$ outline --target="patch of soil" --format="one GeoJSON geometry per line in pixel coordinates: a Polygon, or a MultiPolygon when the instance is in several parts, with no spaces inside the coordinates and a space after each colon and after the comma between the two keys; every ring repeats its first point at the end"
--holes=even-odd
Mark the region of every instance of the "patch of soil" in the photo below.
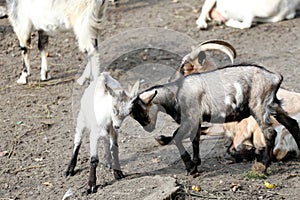
{"type": "MultiPolygon", "coordinates": [[[[64,173],[72,153],[74,132],[80,96],[84,88],[77,85],[76,81],[86,64],[86,56],[78,50],[76,39],[72,33],[64,33],[51,36],[48,50],[52,80],[45,82],[39,82],[40,56],[37,49],[37,37],[33,35],[31,55],[32,72],[28,85],[17,85],[16,81],[21,71],[22,64],[18,41],[6,17],[0,20],[0,131],[0,152],[8,151],[5,155],[0,157],[0,199],[61,199],[70,188],[74,194],[69,199],[144,199],[155,193],[159,195],[150,199],[162,199],[168,197],[177,199],[298,199],[300,184],[299,160],[273,163],[267,181],[278,186],[273,189],[264,188],[264,180],[252,179],[245,175],[251,168],[253,162],[246,162],[229,164],[225,158],[227,141],[221,137],[201,137],[201,151],[202,163],[200,167],[200,176],[195,178],[186,175],[185,168],[174,145],[160,146],[155,142],[154,137],[161,134],[171,135],[177,126],[174,121],[164,114],[160,114],[158,128],[152,133],[145,132],[136,121],[128,117],[121,127],[119,142],[121,166],[126,176],[125,180],[115,181],[110,170],[101,164],[97,169],[97,173],[99,189],[97,193],[86,196],[87,181],[89,170],[89,150],[88,137],[85,138],[79,154],[76,176],[65,178],[64,173]],[[170,187],[180,187],[175,193],[166,190],[170,187]],[[200,191],[191,190],[193,185],[201,187],[200,191]],[[158,177],[162,180],[173,180],[164,182],[154,181],[158,177]],[[232,185],[237,185],[235,192],[232,185]]],[[[300,18],[269,24],[259,24],[248,30],[241,30],[220,26],[210,27],[208,31],[198,31],[195,22],[204,0],[175,1],[167,0],[120,0],[119,7],[109,6],[106,13],[106,19],[101,33],[103,65],[116,77],[127,83],[139,78],[144,81],[142,87],[146,88],[152,85],[166,82],[172,71],[178,67],[183,56],[190,51],[191,46],[209,39],[227,39],[237,50],[238,55],[236,63],[245,62],[257,63],[265,66],[270,70],[280,72],[284,77],[283,87],[300,93],[299,80],[300,42],[299,38],[300,26],[300,18]],[[165,30],[166,34],[161,33],[151,37],[151,33],[140,34],[130,39],[130,35],[136,33],[133,29],[139,30],[150,27],[165,30]],[[150,44],[155,46],[145,46],[150,44]]],[[[214,57],[216,63],[230,64],[222,55],[212,53],[210,57],[214,57]]],[[[184,144],[191,151],[191,143],[187,140],[184,144]]],[[[104,149],[99,148],[99,153],[104,149]]]]}

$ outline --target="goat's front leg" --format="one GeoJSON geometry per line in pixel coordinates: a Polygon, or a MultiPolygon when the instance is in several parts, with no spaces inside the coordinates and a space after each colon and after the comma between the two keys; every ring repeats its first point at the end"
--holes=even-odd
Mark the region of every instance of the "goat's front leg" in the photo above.
{"type": "Polygon", "coordinates": [[[47,58],[46,52],[45,49],[46,45],[47,47],[48,41],[48,35],[46,35],[44,31],[40,30],[39,32],[38,30],[38,48],[41,53],[41,79],[42,81],[49,80],[51,77],[48,69],[47,58]]]}
{"type": "MultiPolygon", "coordinates": [[[[194,168],[194,163],[192,162],[190,154],[188,153],[182,143],[182,140],[180,138],[176,138],[174,141],[174,142],[176,146],[179,151],[181,158],[183,161],[185,165],[187,172],[187,174],[191,174],[191,170],[194,168]]],[[[177,128],[176,132],[178,130],[177,128]]]]}
{"type": "Polygon", "coordinates": [[[97,192],[96,181],[97,181],[96,174],[96,169],[98,165],[99,161],[98,154],[98,146],[100,135],[98,129],[94,128],[92,128],[90,135],[90,153],[91,157],[90,164],[90,170],[88,184],[89,186],[88,193],[93,193],[97,192]]]}
{"type": "Polygon", "coordinates": [[[119,180],[125,177],[125,176],[121,170],[121,168],[119,160],[119,156],[118,139],[118,131],[111,127],[110,138],[110,149],[112,153],[113,163],[112,167],[114,176],[116,180],[119,180]]]}
{"type": "Polygon", "coordinates": [[[196,23],[198,26],[198,28],[203,29],[207,29],[208,25],[207,24],[206,19],[209,18],[209,14],[211,10],[212,10],[216,3],[216,0],[205,0],[205,1],[201,10],[201,13],[199,17],[196,22],[196,23]]]}
{"type": "Polygon", "coordinates": [[[198,135],[200,139],[200,132],[197,133],[199,127],[194,125],[197,124],[197,120],[190,120],[188,121],[183,121],[178,129],[174,132],[173,137],[174,142],[179,151],[179,152],[184,163],[186,167],[187,173],[191,175],[194,175],[198,173],[197,165],[201,163],[199,156],[199,142],[198,135]],[[190,155],[186,150],[182,143],[182,140],[189,135],[191,139],[192,137],[193,145],[193,160],[192,162],[191,157],[190,155]]]}
{"type": "Polygon", "coordinates": [[[277,104],[273,104],[275,105],[272,105],[272,109],[274,110],[276,114],[274,116],[278,122],[282,124],[283,126],[287,128],[287,130],[291,133],[293,137],[296,142],[299,149],[300,151],[300,131],[299,126],[296,120],[288,116],[286,112],[277,104]]]}
{"type": "Polygon", "coordinates": [[[83,134],[85,129],[85,125],[83,117],[81,110],[78,115],[77,121],[76,132],[74,138],[74,147],[72,157],[67,169],[67,170],[65,173],[66,176],[73,176],[75,173],[75,168],[77,163],[77,159],[79,151],[82,141],[83,134]]]}

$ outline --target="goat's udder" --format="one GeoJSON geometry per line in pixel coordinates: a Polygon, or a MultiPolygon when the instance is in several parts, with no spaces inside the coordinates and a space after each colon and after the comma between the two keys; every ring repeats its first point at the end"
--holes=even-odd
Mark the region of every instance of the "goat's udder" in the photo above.
{"type": "Polygon", "coordinates": [[[221,14],[220,12],[219,12],[214,8],[210,11],[209,16],[212,20],[220,21],[224,23],[228,20],[222,15],[221,14]]]}

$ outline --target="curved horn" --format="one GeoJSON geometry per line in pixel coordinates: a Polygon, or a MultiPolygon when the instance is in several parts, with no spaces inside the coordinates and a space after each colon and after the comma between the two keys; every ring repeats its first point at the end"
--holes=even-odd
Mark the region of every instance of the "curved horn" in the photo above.
{"type": "Polygon", "coordinates": [[[213,39],[214,40],[209,40],[204,42],[200,44],[194,49],[192,51],[189,55],[189,58],[192,60],[196,59],[201,51],[214,50],[218,50],[226,54],[230,59],[233,64],[234,62],[234,58],[236,58],[236,51],[232,45],[226,41],[213,39]]]}

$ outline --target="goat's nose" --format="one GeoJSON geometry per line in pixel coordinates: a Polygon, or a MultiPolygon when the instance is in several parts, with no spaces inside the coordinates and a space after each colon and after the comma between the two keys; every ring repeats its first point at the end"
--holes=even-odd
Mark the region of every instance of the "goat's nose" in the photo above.
{"type": "Polygon", "coordinates": [[[121,127],[118,125],[114,125],[115,130],[116,129],[119,129],[121,127]]]}

